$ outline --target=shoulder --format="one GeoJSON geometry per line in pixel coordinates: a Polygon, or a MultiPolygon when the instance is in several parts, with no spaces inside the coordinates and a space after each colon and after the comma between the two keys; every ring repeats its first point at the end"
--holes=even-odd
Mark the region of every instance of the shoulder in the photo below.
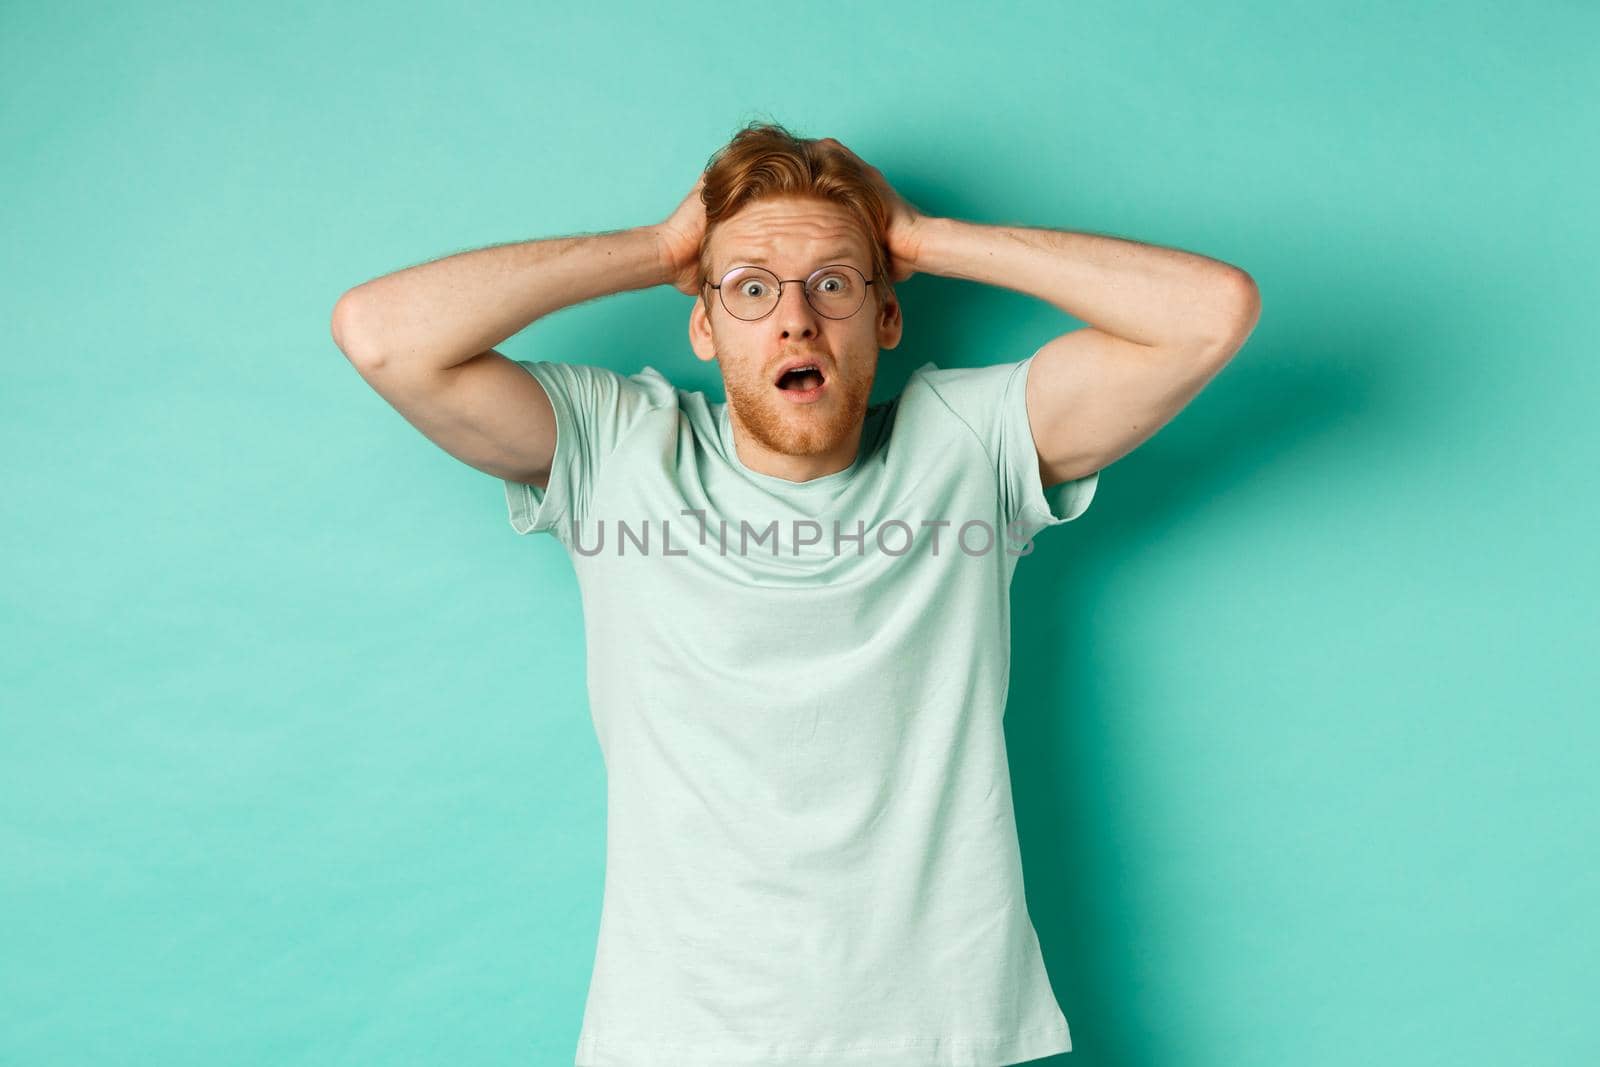
{"type": "Polygon", "coordinates": [[[515,360],[543,386],[558,414],[566,414],[577,424],[594,418],[620,418],[632,420],[660,410],[678,407],[680,391],[652,365],[633,373],[625,373],[595,364],[546,360],[515,360]]]}
{"type": "Polygon", "coordinates": [[[642,392],[659,402],[662,406],[671,405],[676,406],[679,402],[680,395],[685,393],[653,366],[646,365],[640,371],[627,376],[627,381],[642,392]]]}
{"type": "Polygon", "coordinates": [[[517,360],[516,362],[542,381],[548,381],[571,390],[577,389],[642,396],[658,403],[672,403],[675,399],[676,389],[668,379],[652,366],[646,366],[635,373],[623,373],[598,364],[545,360],[517,360]]]}
{"type": "Polygon", "coordinates": [[[952,420],[965,426],[981,441],[988,443],[1003,420],[1009,403],[1014,403],[1025,388],[1028,359],[1018,361],[972,367],[940,367],[931,361],[916,369],[909,378],[902,395],[904,402],[913,409],[925,408],[933,412],[933,417],[952,420]]]}
{"type": "Polygon", "coordinates": [[[975,403],[994,403],[1002,396],[1019,374],[1024,375],[1028,359],[1018,361],[970,367],[941,367],[930,361],[915,370],[907,383],[907,391],[916,388],[926,390],[953,406],[963,406],[975,403]]]}

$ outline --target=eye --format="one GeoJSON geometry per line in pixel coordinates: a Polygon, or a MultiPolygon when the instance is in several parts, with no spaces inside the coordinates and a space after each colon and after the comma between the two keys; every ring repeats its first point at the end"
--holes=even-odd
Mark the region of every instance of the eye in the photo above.
{"type": "Polygon", "coordinates": [[[744,295],[753,296],[761,296],[765,291],[766,287],[761,281],[753,279],[748,279],[740,284],[740,290],[744,295]]]}

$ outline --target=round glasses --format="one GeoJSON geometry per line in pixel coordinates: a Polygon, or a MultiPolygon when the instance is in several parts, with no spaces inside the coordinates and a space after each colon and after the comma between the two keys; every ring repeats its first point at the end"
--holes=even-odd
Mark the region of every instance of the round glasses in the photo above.
{"type": "MultiPolygon", "coordinates": [[[[751,321],[763,318],[779,304],[783,285],[802,279],[779,280],[772,272],[754,266],[740,266],[730,270],[719,284],[706,283],[717,289],[724,308],[735,318],[751,321]]],[[[873,284],[859,270],[846,264],[834,264],[819,268],[807,279],[803,280],[805,298],[812,308],[825,317],[835,319],[850,318],[864,303],[867,286],[873,284]]]]}

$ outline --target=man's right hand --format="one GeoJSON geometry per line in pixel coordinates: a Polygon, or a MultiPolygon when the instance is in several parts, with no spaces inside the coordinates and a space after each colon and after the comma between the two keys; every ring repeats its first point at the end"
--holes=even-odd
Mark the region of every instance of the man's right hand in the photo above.
{"type": "Polygon", "coordinates": [[[662,265],[669,283],[679,290],[691,296],[699,295],[705,279],[701,277],[700,256],[700,245],[706,230],[706,214],[701,198],[705,177],[703,171],[694,187],[668,219],[653,228],[661,250],[662,265]]]}

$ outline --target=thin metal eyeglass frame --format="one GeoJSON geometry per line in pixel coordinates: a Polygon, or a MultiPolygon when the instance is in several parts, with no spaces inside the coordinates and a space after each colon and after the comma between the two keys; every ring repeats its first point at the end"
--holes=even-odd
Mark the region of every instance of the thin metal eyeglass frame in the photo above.
{"type": "MultiPolygon", "coordinates": [[[[834,316],[826,314],[811,301],[810,281],[822,272],[834,267],[845,267],[862,275],[858,269],[849,264],[835,263],[819,267],[805,279],[777,279],[774,273],[753,264],[737,265],[723,274],[723,281],[736,271],[747,269],[760,270],[769,276],[774,277],[778,284],[778,296],[772,307],[765,313],[753,319],[746,319],[734,314],[727,305],[721,293],[722,283],[711,283],[708,277],[703,283],[718,291],[719,301],[730,316],[739,321],[750,322],[762,321],[781,305],[783,294],[783,287],[791,282],[802,284],[804,297],[808,305],[820,315],[834,321],[841,321],[853,317],[865,303],[866,295],[864,288],[861,304],[848,315],[834,316]]],[[[864,286],[871,286],[876,279],[867,279],[863,274],[864,286]]]]}

